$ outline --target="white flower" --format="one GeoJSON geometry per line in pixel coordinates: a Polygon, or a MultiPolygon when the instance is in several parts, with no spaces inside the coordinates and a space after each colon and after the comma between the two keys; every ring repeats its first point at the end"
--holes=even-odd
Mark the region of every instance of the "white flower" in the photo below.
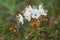
{"type": "Polygon", "coordinates": [[[39,5],[39,10],[41,15],[48,15],[46,14],[47,12],[47,11],[43,9],[43,5],[39,5]]]}
{"type": "Polygon", "coordinates": [[[39,10],[41,15],[47,15],[45,11],[43,10],[45,9],[41,9],[39,10]]]}
{"type": "Polygon", "coordinates": [[[43,8],[43,5],[39,5],[39,10],[43,8]]]}
{"type": "Polygon", "coordinates": [[[31,17],[31,12],[27,11],[23,14],[24,16],[28,21],[29,23],[31,19],[30,15],[31,17]]]}
{"type": "Polygon", "coordinates": [[[26,11],[30,11],[31,13],[32,7],[30,5],[26,7],[25,10],[26,11]]]}
{"type": "Polygon", "coordinates": [[[38,19],[40,15],[39,10],[37,9],[33,9],[31,15],[32,18],[34,18],[38,19]]]}
{"type": "Polygon", "coordinates": [[[23,20],[23,16],[20,14],[19,13],[17,17],[19,18],[17,20],[23,24],[24,23],[23,20]]]}
{"type": "Polygon", "coordinates": [[[24,17],[28,20],[29,23],[31,19],[31,17],[32,7],[30,5],[26,7],[25,10],[24,15],[23,13],[24,17]]]}
{"type": "Polygon", "coordinates": [[[16,19],[20,21],[18,22],[21,22],[23,25],[24,21],[23,17],[24,15],[25,19],[27,19],[29,23],[31,19],[31,17],[34,18],[38,19],[41,15],[48,15],[46,13],[48,12],[44,10],[43,5],[39,5],[39,9],[38,9],[35,7],[32,8],[30,5],[26,7],[24,12],[23,16],[20,14],[19,13],[17,17],[20,17],[16,19]]]}

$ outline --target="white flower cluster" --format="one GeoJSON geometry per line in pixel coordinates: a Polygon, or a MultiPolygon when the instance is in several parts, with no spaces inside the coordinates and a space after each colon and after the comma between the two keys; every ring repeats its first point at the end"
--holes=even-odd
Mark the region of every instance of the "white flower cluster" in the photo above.
{"type": "Polygon", "coordinates": [[[19,15],[18,13],[17,20],[23,24],[24,22],[23,21],[23,17],[20,13],[19,15]]]}
{"type": "MultiPolygon", "coordinates": [[[[25,11],[23,15],[25,18],[26,19],[27,19],[29,23],[31,19],[31,17],[34,18],[38,19],[41,15],[47,15],[46,12],[48,11],[45,11],[42,5],[39,5],[39,9],[35,8],[32,8],[29,4],[29,6],[25,8],[25,11]]],[[[17,19],[23,24],[24,23],[23,20],[23,18],[21,14],[19,14],[20,19],[17,19]]]]}

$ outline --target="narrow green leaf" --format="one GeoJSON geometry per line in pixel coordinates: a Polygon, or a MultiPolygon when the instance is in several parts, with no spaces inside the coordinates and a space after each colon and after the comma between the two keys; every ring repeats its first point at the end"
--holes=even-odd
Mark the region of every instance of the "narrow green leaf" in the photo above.
{"type": "Polygon", "coordinates": [[[6,0],[6,2],[10,9],[13,9],[15,6],[15,0],[6,0]]]}
{"type": "Polygon", "coordinates": [[[9,12],[6,10],[0,10],[0,14],[5,14],[9,12]]]}
{"type": "Polygon", "coordinates": [[[21,2],[16,5],[16,9],[22,7],[25,3],[26,2],[21,2]]]}

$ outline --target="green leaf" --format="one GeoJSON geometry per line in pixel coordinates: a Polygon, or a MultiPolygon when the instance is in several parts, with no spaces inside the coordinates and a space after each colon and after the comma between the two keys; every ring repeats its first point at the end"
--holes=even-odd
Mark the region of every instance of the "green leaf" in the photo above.
{"type": "Polygon", "coordinates": [[[0,0],[1,3],[0,4],[4,6],[9,9],[13,9],[15,5],[15,0],[0,0]]]}
{"type": "Polygon", "coordinates": [[[0,0],[0,5],[5,6],[3,7],[9,8],[6,2],[6,0],[0,0]]]}
{"type": "Polygon", "coordinates": [[[14,9],[15,5],[15,0],[6,0],[6,2],[7,4],[10,9],[14,9]]]}
{"type": "Polygon", "coordinates": [[[54,27],[50,26],[46,28],[48,29],[46,30],[49,35],[52,33],[53,33],[53,28],[54,27]]]}
{"type": "Polygon", "coordinates": [[[0,14],[5,14],[9,12],[6,10],[0,10],[0,14]]]}
{"type": "Polygon", "coordinates": [[[16,5],[16,9],[22,7],[25,3],[26,2],[21,2],[16,5]]]}

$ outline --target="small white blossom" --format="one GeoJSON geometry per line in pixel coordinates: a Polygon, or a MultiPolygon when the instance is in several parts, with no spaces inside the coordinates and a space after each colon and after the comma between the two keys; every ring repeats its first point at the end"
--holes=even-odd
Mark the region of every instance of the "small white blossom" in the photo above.
{"type": "Polygon", "coordinates": [[[39,5],[39,10],[43,8],[43,5],[39,5]]]}
{"type": "Polygon", "coordinates": [[[38,19],[40,15],[39,10],[37,9],[33,9],[32,12],[31,17],[34,18],[38,19]]]}
{"type": "Polygon", "coordinates": [[[47,15],[45,11],[43,10],[45,9],[41,9],[39,10],[41,15],[47,15]]]}
{"type": "Polygon", "coordinates": [[[41,15],[48,15],[46,13],[48,12],[43,9],[43,5],[39,5],[39,10],[41,15]]]}
{"type": "Polygon", "coordinates": [[[24,17],[28,20],[29,23],[31,19],[31,17],[32,7],[30,5],[26,7],[25,10],[24,15],[23,13],[24,17]]]}
{"type": "Polygon", "coordinates": [[[30,5],[26,7],[25,10],[26,11],[30,11],[31,12],[32,11],[32,7],[30,5]]]}
{"type": "Polygon", "coordinates": [[[19,18],[17,20],[23,24],[24,23],[23,20],[23,16],[20,14],[19,13],[17,17],[19,18]]]}
{"type": "Polygon", "coordinates": [[[27,11],[23,14],[24,16],[28,21],[29,23],[31,19],[30,15],[31,17],[31,12],[27,11]]]}

